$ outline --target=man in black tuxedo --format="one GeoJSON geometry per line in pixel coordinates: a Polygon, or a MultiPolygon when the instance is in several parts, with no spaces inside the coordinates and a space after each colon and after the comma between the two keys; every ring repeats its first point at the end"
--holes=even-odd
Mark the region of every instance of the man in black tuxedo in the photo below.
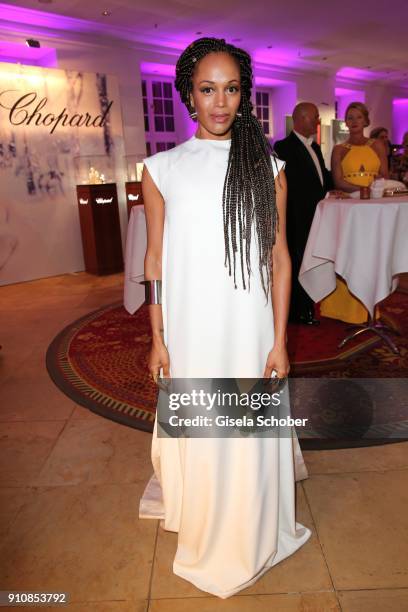
{"type": "Polygon", "coordinates": [[[312,103],[302,102],[297,105],[293,112],[293,130],[288,137],[275,143],[274,149],[278,157],[286,162],[285,170],[288,191],[287,196],[287,232],[288,246],[292,262],[292,288],[289,321],[294,322],[315,325],[319,323],[314,317],[314,303],[297,280],[317,203],[324,198],[328,190],[333,189],[333,182],[331,174],[326,168],[319,145],[313,141],[313,136],[317,131],[317,127],[320,121],[318,108],[312,103]]]}

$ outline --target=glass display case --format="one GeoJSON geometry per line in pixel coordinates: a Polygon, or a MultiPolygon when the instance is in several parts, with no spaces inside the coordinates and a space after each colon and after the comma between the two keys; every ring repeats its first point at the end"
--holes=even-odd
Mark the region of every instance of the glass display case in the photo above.
{"type": "Polygon", "coordinates": [[[93,155],[91,156],[79,156],[74,158],[74,162],[76,181],[77,185],[92,185],[110,183],[114,183],[115,179],[114,162],[113,158],[106,155],[93,155]]]}
{"type": "Polygon", "coordinates": [[[331,122],[332,124],[332,139],[333,145],[339,144],[346,141],[349,136],[349,131],[344,120],[335,119],[331,122]]]}
{"type": "Polygon", "coordinates": [[[143,164],[143,160],[147,155],[141,153],[139,154],[129,155],[125,157],[126,162],[127,180],[129,182],[140,182],[142,178],[143,164]]]}

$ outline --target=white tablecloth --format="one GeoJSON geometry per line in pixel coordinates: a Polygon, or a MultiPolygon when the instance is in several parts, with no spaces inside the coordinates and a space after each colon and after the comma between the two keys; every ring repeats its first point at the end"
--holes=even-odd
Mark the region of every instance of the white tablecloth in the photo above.
{"type": "Polygon", "coordinates": [[[320,301],[336,288],[336,273],[346,281],[349,289],[366,307],[373,317],[375,305],[394,291],[398,283],[397,275],[408,271],[408,199],[400,197],[362,201],[349,199],[343,200],[324,199],[317,206],[299,274],[299,281],[315,302],[320,301]]]}
{"type": "Polygon", "coordinates": [[[124,305],[127,311],[132,315],[144,301],[144,286],[139,284],[144,278],[144,259],[146,248],[146,228],[144,206],[139,205],[132,207],[127,232],[125,259],[124,305]]]}

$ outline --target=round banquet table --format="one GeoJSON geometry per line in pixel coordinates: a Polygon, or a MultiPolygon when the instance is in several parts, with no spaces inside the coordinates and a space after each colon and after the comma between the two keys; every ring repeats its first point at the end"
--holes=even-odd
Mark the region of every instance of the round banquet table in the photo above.
{"type": "Polygon", "coordinates": [[[325,198],[317,206],[308,239],[299,275],[299,282],[316,303],[336,289],[336,274],[342,277],[349,289],[365,306],[373,318],[376,305],[396,289],[398,282],[398,275],[408,271],[408,196],[365,200],[325,198]]]}
{"type": "Polygon", "coordinates": [[[140,205],[132,206],[127,232],[125,256],[124,297],[124,305],[126,310],[132,315],[144,301],[145,292],[144,286],[139,283],[144,280],[144,260],[147,240],[146,235],[146,226],[144,206],[140,205]]]}

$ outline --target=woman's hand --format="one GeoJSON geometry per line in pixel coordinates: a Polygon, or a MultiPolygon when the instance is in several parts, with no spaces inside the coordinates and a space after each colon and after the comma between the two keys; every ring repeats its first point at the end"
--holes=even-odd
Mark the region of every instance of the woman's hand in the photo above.
{"type": "Polygon", "coordinates": [[[153,341],[152,346],[150,352],[148,363],[148,368],[154,382],[157,382],[161,367],[163,370],[163,378],[170,378],[170,361],[169,354],[166,347],[164,343],[162,342],[153,341]]]}
{"type": "Polygon", "coordinates": [[[287,350],[285,345],[279,346],[275,345],[271,351],[269,352],[263,376],[266,379],[272,378],[271,377],[273,370],[275,370],[278,378],[284,378],[288,376],[290,369],[290,365],[287,350]]]}

